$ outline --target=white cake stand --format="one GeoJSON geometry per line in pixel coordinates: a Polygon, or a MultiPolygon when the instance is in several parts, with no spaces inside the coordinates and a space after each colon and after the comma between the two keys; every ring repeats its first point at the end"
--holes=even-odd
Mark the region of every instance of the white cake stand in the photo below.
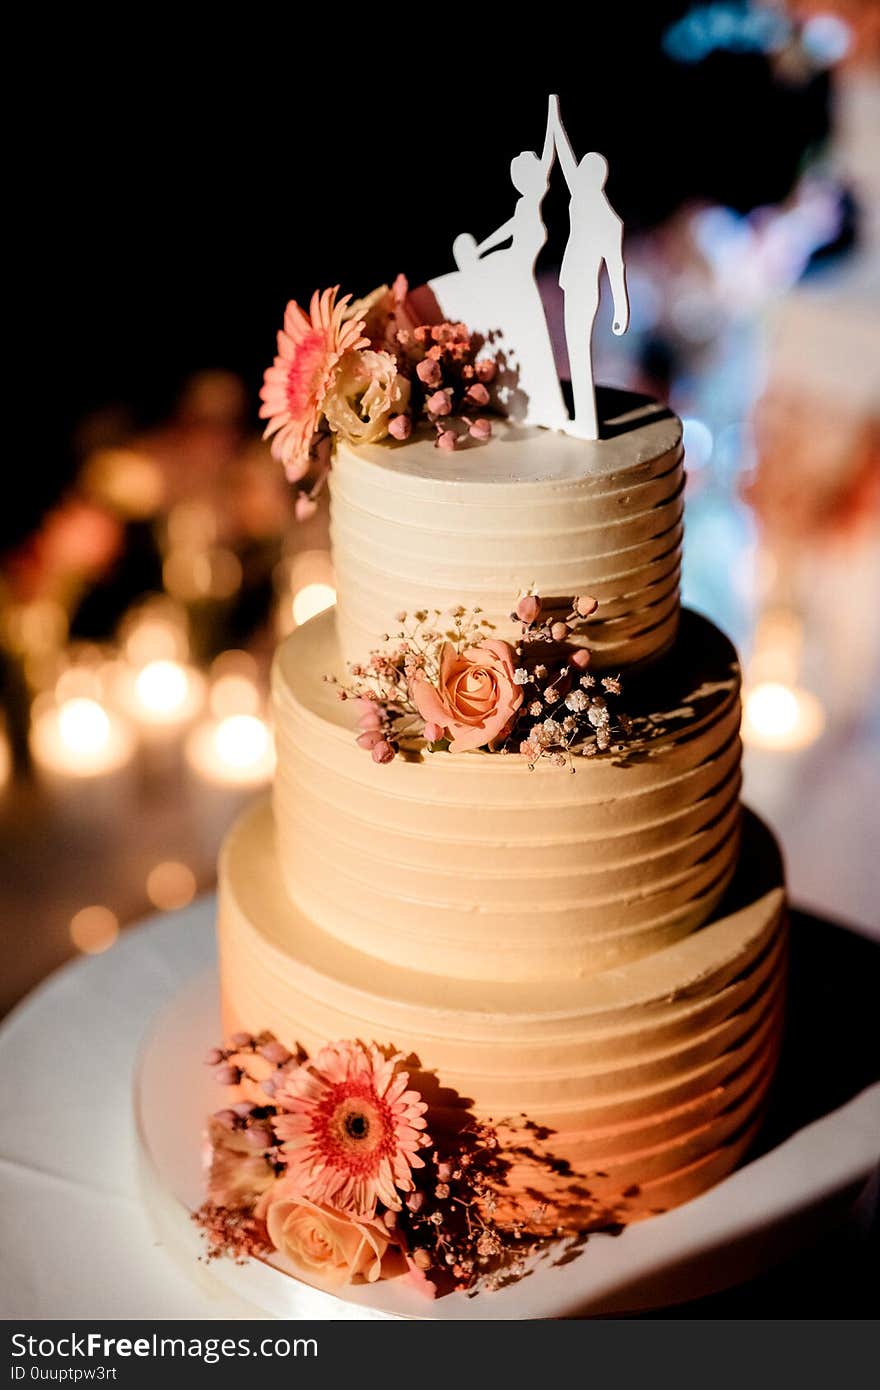
{"type": "MultiPolygon", "coordinates": [[[[560,1263],[558,1250],[534,1263],[528,1276],[500,1290],[428,1300],[403,1280],[351,1287],[341,1296],[301,1282],[279,1261],[251,1260],[242,1265],[225,1258],[204,1263],[204,1240],[190,1217],[203,1201],[202,1132],[205,1118],[219,1104],[216,1084],[201,1060],[207,1048],[219,1040],[218,985],[209,920],[198,924],[204,936],[204,968],[175,994],[155,1021],[142,1048],[136,1078],[135,1102],[142,1190],[163,1245],[195,1277],[216,1281],[260,1317],[337,1319],[356,1318],[522,1319],[609,1314],[657,1308],[714,1293],[758,1274],[796,1252],[876,1198],[876,1180],[880,1150],[880,1084],[869,1085],[819,1118],[785,1133],[713,1190],[677,1209],[628,1228],[619,1236],[592,1235],[578,1256],[560,1263]]],[[[843,940],[850,934],[829,926],[843,940]]]]}

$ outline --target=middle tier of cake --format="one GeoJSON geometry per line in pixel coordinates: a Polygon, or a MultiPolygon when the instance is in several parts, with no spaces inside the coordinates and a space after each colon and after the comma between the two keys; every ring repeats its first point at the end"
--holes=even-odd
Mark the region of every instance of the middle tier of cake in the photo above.
{"type": "Polygon", "coordinates": [[[628,677],[621,703],[635,721],[634,737],[624,754],[572,759],[572,772],[541,761],[532,770],[519,754],[436,753],[379,767],[355,743],[354,714],[323,676],[341,672],[332,611],[300,628],[279,650],[272,676],[278,758],[274,803],[280,870],[292,903],[324,932],[377,960],[447,978],[517,982],[586,977],[649,954],[686,936],[710,917],[735,872],[740,830],[739,670],[733,648],[709,621],[684,612],[674,648],[647,672],[628,677]]]}

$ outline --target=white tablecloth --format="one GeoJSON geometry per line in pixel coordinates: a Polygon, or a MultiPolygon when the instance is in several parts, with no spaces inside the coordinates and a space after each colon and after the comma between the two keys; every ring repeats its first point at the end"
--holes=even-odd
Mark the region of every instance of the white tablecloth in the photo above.
{"type": "Polygon", "coordinates": [[[253,1317],[254,1308],[241,1304],[212,1281],[196,1282],[158,1244],[138,1192],[132,1105],[132,1079],[140,1044],[153,1017],[175,994],[184,980],[212,959],[214,899],[205,899],[185,910],[130,929],[106,955],[76,960],[52,976],[10,1015],[0,1032],[0,1315],[5,1318],[162,1318],[253,1317]]]}

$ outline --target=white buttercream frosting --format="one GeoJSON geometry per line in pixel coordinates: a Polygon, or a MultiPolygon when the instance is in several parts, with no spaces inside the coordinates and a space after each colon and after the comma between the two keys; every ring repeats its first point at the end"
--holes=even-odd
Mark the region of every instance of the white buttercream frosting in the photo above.
{"type": "Polygon", "coordinates": [[[620,667],[656,656],[673,641],[678,613],[684,479],[680,421],[665,408],[622,393],[625,404],[602,441],[582,441],[560,433],[499,423],[490,442],[444,454],[427,435],[401,445],[385,444],[355,448],[339,442],[331,476],[331,518],[341,646],[346,661],[364,660],[397,626],[397,612],[479,606],[503,637],[510,630],[509,615],[518,595],[528,589],[548,597],[589,593],[600,601],[587,638],[598,667],[620,667]]]}

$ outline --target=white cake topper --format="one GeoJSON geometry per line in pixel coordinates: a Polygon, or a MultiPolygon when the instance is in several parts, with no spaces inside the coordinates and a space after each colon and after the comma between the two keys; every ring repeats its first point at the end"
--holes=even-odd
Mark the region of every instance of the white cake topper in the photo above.
{"type": "Polygon", "coordinates": [[[626,332],[629,316],[622,248],[623,226],[603,194],[608,162],[593,151],[577,162],[560,118],[557,97],[550,96],[543,152],[522,151],[511,162],[511,180],[520,195],[511,218],[478,244],[468,232],[457,236],[452,248],[457,270],[429,282],[445,317],[466,322],[471,330],[486,338],[500,360],[499,386],[502,403],[512,418],[592,439],[599,437],[591,357],[592,331],[599,300],[599,282],[603,261],[607,267],[614,303],[614,333],[626,332]],[[535,263],[547,237],[540,211],[556,150],[570,193],[570,232],[558,281],[564,295],[566,337],[575,410],[574,418],[569,420],[559,383],[547,322],[535,278],[535,263]]]}

